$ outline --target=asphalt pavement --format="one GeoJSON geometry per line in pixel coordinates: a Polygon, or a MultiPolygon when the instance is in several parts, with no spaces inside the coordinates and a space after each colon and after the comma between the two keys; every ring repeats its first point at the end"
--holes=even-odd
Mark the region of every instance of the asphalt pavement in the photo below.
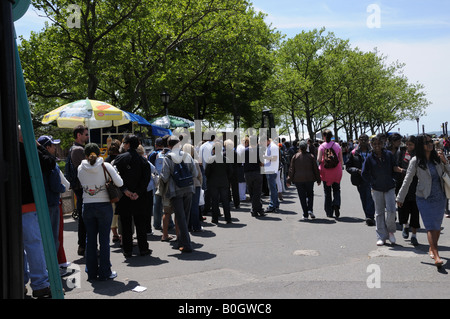
{"type": "MultiPolygon", "coordinates": [[[[135,256],[125,259],[118,244],[111,242],[111,258],[112,268],[118,275],[115,279],[101,282],[87,282],[84,257],[77,255],[77,222],[69,215],[65,216],[64,243],[66,255],[71,264],[68,268],[70,274],[62,278],[65,291],[64,299],[148,299],[207,300],[231,300],[332,299],[336,298],[353,299],[404,299],[433,299],[448,298],[450,291],[449,279],[450,237],[446,232],[450,228],[449,219],[444,218],[443,229],[440,241],[441,256],[445,263],[442,269],[437,269],[427,253],[429,247],[424,229],[418,232],[419,246],[414,247],[408,239],[403,239],[400,231],[396,231],[397,245],[376,246],[375,227],[366,226],[358,192],[351,184],[349,174],[344,172],[341,187],[342,206],[340,219],[326,217],[323,207],[323,186],[315,186],[314,211],[316,219],[304,221],[295,187],[290,187],[285,193],[278,212],[257,218],[250,216],[251,202],[242,202],[239,209],[232,209],[232,224],[228,224],[221,218],[218,225],[211,224],[211,215],[203,224],[203,232],[191,233],[194,252],[182,253],[177,250],[174,243],[160,242],[161,231],[155,230],[148,237],[149,246],[154,252],[149,256],[139,256],[135,245],[135,256]]],[[[269,197],[263,197],[265,208],[268,203],[269,197]]],[[[177,311],[190,311],[186,302],[186,307],[177,311]]],[[[207,311],[199,308],[191,311],[207,311]]]]}

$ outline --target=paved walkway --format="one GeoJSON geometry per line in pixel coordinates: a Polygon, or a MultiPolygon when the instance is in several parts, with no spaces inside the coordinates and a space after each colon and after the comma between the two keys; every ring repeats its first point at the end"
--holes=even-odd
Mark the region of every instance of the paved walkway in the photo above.
{"type": "MultiPolygon", "coordinates": [[[[260,299],[340,298],[447,298],[450,292],[449,263],[445,264],[442,270],[438,271],[427,254],[428,244],[423,230],[418,233],[419,247],[414,247],[397,232],[397,245],[376,247],[375,228],[366,226],[356,188],[350,184],[349,176],[345,171],[342,183],[342,201],[341,216],[339,220],[327,218],[323,210],[323,188],[316,185],[314,209],[317,219],[303,222],[298,197],[293,186],[286,192],[279,212],[256,219],[250,216],[250,202],[242,203],[241,208],[232,212],[233,224],[226,225],[222,220],[218,226],[210,223],[210,215],[203,225],[204,232],[191,234],[194,250],[192,254],[182,254],[169,243],[160,241],[160,230],[148,236],[149,244],[153,252],[151,256],[136,256],[125,260],[118,245],[111,244],[112,269],[119,273],[116,279],[105,282],[88,282],[84,267],[84,258],[77,255],[77,224],[69,215],[65,221],[65,240],[64,245],[72,274],[62,280],[66,291],[65,299],[125,298],[134,299],[260,299]],[[136,288],[143,288],[142,292],[132,291],[136,288]]],[[[440,240],[442,257],[446,263],[450,257],[450,238],[445,231],[450,228],[449,219],[444,219],[444,229],[440,240]]],[[[265,208],[269,198],[265,197],[265,208]]]]}

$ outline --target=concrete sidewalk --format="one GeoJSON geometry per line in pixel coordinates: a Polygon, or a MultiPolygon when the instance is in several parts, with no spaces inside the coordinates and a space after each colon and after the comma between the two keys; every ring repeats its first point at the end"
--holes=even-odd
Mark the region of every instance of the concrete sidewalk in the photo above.
{"type": "MultiPolygon", "coordinates": [[[[232,211],[233,224],[227,224],[221,219],[218,225],[210,223],[211,217],[207,215],[207,221],[203,223],[204,232],[191,234],[194,252],[184,255],[174,248],[174,243],[160,242],[161,232],[157,231],[148,236],[149,245],[153,252],[150,256],[135,256],[125,260],[118,244],[111,244],[111,255],[112,269],[118,272],[118,277],[113,280],[90,283],[84,270],[85,258],[77,255],[77,222],[70,216],[65,218],[64,245],[71,274],[62,280],[66,291],[65,299],[106,299],[111,298],[134,299],[258,299],[341,298],[447,298],[449,294],[448,263],[439,272],[427,254],[428,246],[425,230],[418,233],[419,247],[414,247],[408,239],[403,239],[400,231],[396,233],[397,245],[376,247],[375,227],[366,227],[357,189],[351,185],[349,176],[345,171],[341,185],[342,203],[340,219],[327,218],[323,209],[323,187],[315,185],[314,220],[303,221],[298,197],[294,186],[288,189],[279,211],[260,218],[250,217],[250,202],[243,202],[240,209],[232,211]],[[143,287],[143,292],[132,291],[137,287],[143,287]]],[[[450,220],[444,219],[444,230],[440,240],[441,256],[447,262],[450,255],[450,237],[445,233],[450,220]]],[[[267,207],[268,197],[264,197],[264,207],[267,207]]]]}

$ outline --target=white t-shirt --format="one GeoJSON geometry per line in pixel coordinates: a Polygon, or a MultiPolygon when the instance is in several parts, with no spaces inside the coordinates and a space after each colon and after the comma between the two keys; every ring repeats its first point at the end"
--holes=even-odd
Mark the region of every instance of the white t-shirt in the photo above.
{"type": "Polygon", "coordinates": [[[271,157],[271,159],[264,159],[264,165],[261,169],[261,173],[264,174],[273,174],[278,172],[279,168],[279,148],[277,144],[276,144],[272,141],[267,147],[265,154],[266,157],[271,157]]]}

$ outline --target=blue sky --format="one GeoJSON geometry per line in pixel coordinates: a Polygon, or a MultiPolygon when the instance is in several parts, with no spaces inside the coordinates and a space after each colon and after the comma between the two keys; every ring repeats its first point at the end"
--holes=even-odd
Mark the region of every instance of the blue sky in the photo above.
{"type": "MultiPolygon", "coordinates": [[[[447,95],[450,90],[450,0],[396,0],[382,1],[360,0],[252,0],[253,7],[267,14],[266,22],[288,37],[292,37],[304,30],[324,27],[340,38],[349,40],[351,45],[365,51],[370,51],[377,48],[380,53],[388,57],[388,62],[399,61],[406,64],[404,72],[412,84],[418,82],[424,85],[427,98],[432,104],[426,111],[427,116],[420,120],[420,125],[424,124],[426,131],[439,131],[441,123],[450,120],[450,100],[447,95]],[[380,28],[368,28],[367,20],[376,12],[369,10],[371,5],[375,5],[380,11],[379,16],[380,28]]],[[[16,34],[28,38],[31,31],[40,31],[44,26],[45,18],[40,17],[34,8],[30,7],[27,13],[19,20],[15,22],[16,34]]],[[[404,121],[399,126],[401,134],[417,134],[417,121],[404,121]]]]}
{"type": "MultiPolygon", "coordinates": [[[[371,51],[375,48],[391,62],[398,61],[406,64],[403,72],[412,84],[418,82],[424,85],[428,100],[432,103],[426,111],[427,116],[420,120],[420,131],[423,123],[426,131],[441,131],[441,123],[446,121],[450,122],[450,100],[447,95],[450,90],[450,0],[392,0],[388,1],[344,0],[252,0],[254,8],[267,14],[266,22],[288,37],[292,37],[304,30],[324,27],[340,38],[349,40],[352,47],[358,47],[364,51],[371,51]],[[379,10],[379,28],[369,28],[367,21],[375,12],[370,5],[375,5],[379,10]]],[[[397,132],[400,127],[400,134],[417,134],[417,121],[405,121],[393,130],[397,132]]]]}

